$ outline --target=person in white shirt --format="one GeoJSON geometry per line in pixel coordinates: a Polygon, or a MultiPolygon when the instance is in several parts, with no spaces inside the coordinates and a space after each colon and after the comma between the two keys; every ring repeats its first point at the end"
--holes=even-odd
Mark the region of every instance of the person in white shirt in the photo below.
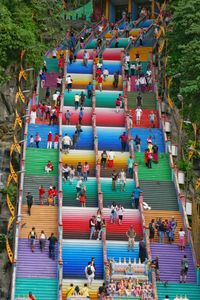
{"type": "Polygon", "coordinates": [[[138,76],[135,80],[135,88],[138,93],[140,90],[140,80],[138,76]]]}
{"type": "Polygon", "coordinates": [[[89,58],[89,54],[87,50],[84,50],[83,59],[83,65],[87,67],[88,62],[89,58]]]}
{"type": "Polygon", "coordinates": [[[79,196],[83,183],[82,179],[79,177],[76,185],[76,192],[77,190],[76,200],[79,200],[79,196]]]}
{"type": "Polygon", "coordinates": [[[72,80],[71,75],[67,75],[66,79],[68,92],[71,91],[72,87],[72,80]]]}
{"type": "Polygon", "coordinates": [[[185,230],[184,232],[182,228],[180,228],[180,230],[178,234],[179,236],[179,246],[181,251],[185,249],[185,230]]]}
{"type": "Polygon", "coordinates": [[[146,80],[144,76],[141,76],[139,80],[140,80],[141,91],[144,92],[145,90],[146,84],[146,80]]]}
{"type": "Polygon", "coordinates": [[[59,91],[55,91],[55,92],[52,96],[54,102],[55,102],[54,106],[58,105],[57,104],[57,100],[60,94],[60,92],[59,91]]]}
{"type": "Polygon", "coordinates": [[[125,191],[126,181],[126,174],[124,170],[122,169],[120,173],[119,174],[120,185],[120,189],[121,193],[123,191],[125,191]]]}
{"type": "Polygon", "coordinates": [[[74,97],[75,110],[77,110],[79,106],[80,96],[81,95],[76,94],[74,97]]]}
{"type": "Polygon", "coordinates": [[[85,268],[85,274],[88,282],[88,286],[91,286],[94,280],[95,274],[95,269],[93,261],[91,262],[89,262],[87,266],[85,268]]]}
{"type": "Polygon", "coordinates": [[[140,125],[141,118],[142,114],[142,109],[139,107],[135,110],[136,114],[136,125],[140,125]]]}
{"type": "Polygon", "coordinates": [[[109,75],[109,72],[107,68],[106,67],[103,71],[103,77],[105,82],[108,77],[109,75]]]}
{"type": "Polygon", "coordinates": [[[52,54],[52,58],[56,58],[57,56],[57,50],[55,49],[53,49],[52,54]]]}
{"type": "Polygon", "coordinates": [[[62,139],[62,145],[65,152],[65,149],[68,154],[69,151],[70,146],[72,146],[72,141],[70,137],[66,134],[65,135],[62,139]]]}
{"type": "Polygon", "coordinates": [[[119,205],[118,208],[117,213],[118,211],[118,221],[119,225],[121,225],[123,220],[123,217],[124,209],[122,205],[119,205]]]}
{"type": "Polygon", "coordinates": [[[115,152],[111,151],[113,150],[111,149],[108,154],[108,166],[109,168],[113,168],[114,166],[114,164],[115,152]]]}
{"type": "Polygon", "coordinates": [[[30,124],[35,124],[36,120],[36,116],[37,118],[36,114],[36,110],[34,108],[31,112],[30,117],[30,124]]]}
{"type": "Polygon", "coordinates": [[[97,69],[101,69],[102,67],[102,63],[98,62],[97,65],[97,69]]]}
{"type": "Polygon", "coordinates": [[[130,60],[130,55],[127,53],[126,52],[125,59],[125,63],[128,63],[129,66],[130,60]]]}

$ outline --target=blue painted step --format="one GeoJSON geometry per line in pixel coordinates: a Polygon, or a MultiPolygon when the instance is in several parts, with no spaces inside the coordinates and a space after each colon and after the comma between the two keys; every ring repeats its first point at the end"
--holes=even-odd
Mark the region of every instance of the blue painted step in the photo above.
{"type": "Polygon", "coordinates": [[[124,257],[125,258],[127,263],[130,257],[132,262],[133,262],[135,258],[138,263],[139,255],[139,242],[135,243],[134,250],[135,251],[128,251],[127,246],[127,242],[123,241],[106,241],[107,255],[108,258],[112,258],[116,261],[118,262],[120,257],[122,262],[124,261],[124,257]]]}
{"type": "MultiPolygon", "coordinates": [[[[93,150],[93,128],[89,126],[83,126],[81,127],[83,131],[83,132],[80,133],[79,137],[78,142],[75,149],[89,150],[93,150]]],[[[74,126],[62,126],[62,136],[64,136],[66,132],[72,139],[72,137],[76,129],[76,127],[74,126]]]]}
{"type": "MultiPolygon", "coordinates": [[[[53,135],[53,139],[56,133],[57,134],[59,131],[58,125],[52,126],[50,126],[42,124],[29,124],[28,129],[28,135],[27,146],[30,147],[30,137],[32,134],[35,140],[36,133],[40,133],[39,134],[41,138],[41,142],[39,143],[39,147],[42,148],[46,148],[47,146],[47,138],[49,131],[51,131],[53,135]]],[[[34,146],[36,149],[36,145],[34,142],[34,146]]]]}
{"type": "Polygon", "coordinates": [[[93,256],[95,259],[95,268],[96,266],[95,278],[99,279],[103,279],[103,253],[102,242],[93,240],[63,240],[63,278],[85,278],[85,268],[93,256]]]}

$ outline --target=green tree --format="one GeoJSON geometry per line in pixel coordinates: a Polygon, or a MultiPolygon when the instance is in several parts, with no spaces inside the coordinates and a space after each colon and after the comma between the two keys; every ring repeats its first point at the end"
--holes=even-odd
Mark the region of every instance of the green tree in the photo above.
{"type": "Polygon", "coordinates": [[[62,1],[56,0],[1,0],[0,5],[0,82],[2,83],[7,80],[6,71],[9,66],[18,62],[20,58],[20,52],[25,49],[26,51],[26,66],[32,66],[37,70],[41,64],[44,53],[49,47],[53,47],[59,44],[64,35],[65,28],[64,21],[62,17],[63,9],[62,1]]]}
{"type": "Polygon", "coordinates": [[[184,118],[189,118],[190,120],[200,124],[200,101],[199,103],[200,95],[200,0],[177,0],[170,3],[170,8],[173,12],[173,17],[170,23],[167,35],[167,43],[168,47],[167,50],[169,58],[168,63],[168,75],[173,75],[177,73],[181,73],[181,77],[176,80],[173,80],[172,91],[173,98],[177,100],[177,90],[184,98],[184,118]]]}

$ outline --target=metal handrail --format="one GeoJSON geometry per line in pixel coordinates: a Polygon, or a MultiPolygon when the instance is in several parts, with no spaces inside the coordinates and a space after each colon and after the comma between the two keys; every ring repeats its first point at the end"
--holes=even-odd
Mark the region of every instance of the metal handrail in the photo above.
{"type": "Polygon", "coordinates": [[[58,238],[58,269],[58,300],[62,300],[62,291],[63,271],[62,248],[63,231],[62,214],[63,199],[62,178],[62,151],[61,153],[62,145],[62,117],[64,102],[65,83],[67,72],[68,52],[66,50],[66,54],[64,66],[64,76],[62,82],[62,87],[60,104],[59,117],[59,145],[58,147],[59,151],[58,178],[58,238]]]}

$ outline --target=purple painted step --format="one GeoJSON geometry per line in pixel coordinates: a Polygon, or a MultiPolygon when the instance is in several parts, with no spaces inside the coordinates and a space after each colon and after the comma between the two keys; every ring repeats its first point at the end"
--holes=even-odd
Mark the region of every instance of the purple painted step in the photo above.
{"type": "Polygon", "coordinates": [[[17,264],[17,277],[34,278],[56,278],[57,276],[57,262],[56,260],[54,261],[48,257],[48,241],[46,244],[45,251],[41,252],[39,248],[39,242],[37,241],[36,240],[35,251],[33,254],[30,249],[30,244],[28,240],[29,239],[19,239],[18,257],[17,264]]]}
{"type": "Polygon", "coordinates": [[[50,73],[45,73],[46,79],[44,87],[56,88],[57,86],[57,80],[56,80],[59,75],[60,74],[58,74],[54,72],[50,73]]]}
{"type": "Polygon", "coordinates": [[[184,255],[187,255],[188,260],[189,264],[189,269],[187,277],[187,282],[194,283],[196,282],[196,275],[192,257],[192,252],[190,247],[186,245],[186,249],[184,251],[180,251],[177,245],[173,244],[174,245],[153,243],[152,245],[151,243],[151,251],[153,260],[156,256],[159,256],[160,275],[161,281],[166,280],[170,282],[179,282],[180,277],[181,261],[184,255]]]}

